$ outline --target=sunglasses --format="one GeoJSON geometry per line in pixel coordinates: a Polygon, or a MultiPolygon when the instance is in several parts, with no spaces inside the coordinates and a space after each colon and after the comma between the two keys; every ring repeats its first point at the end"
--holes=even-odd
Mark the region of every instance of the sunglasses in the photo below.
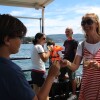
{"type": "Polygon", "coordinates": [[[86,19],[88,20],[82,20],[81,25],[84,26],[87,24],[87,25],[91,25],[95,22],[91,19],[86,19]]]}
{"type": "Polygon", "coordinates": [[[43,38],[41,39],[46,40],[46,38],[43,38]]]}

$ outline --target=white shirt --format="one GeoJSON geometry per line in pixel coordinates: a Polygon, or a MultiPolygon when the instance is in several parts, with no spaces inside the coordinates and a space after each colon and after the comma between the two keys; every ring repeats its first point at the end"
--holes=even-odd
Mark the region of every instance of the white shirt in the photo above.
{"type": "MultiPolygon", "coordinates": [[[[93,44],[87,43],[85,40],[84,45],[84,46],[91,54],[95,54],[100,48],[100,42],[96,43],[97,44],[93,44]]],[[[82,42],[80,42],[77,48],[76,56],[77,55],[82,56],[82,42]]]]}
{"type": "Polygon", "coordinates": [[[42,46],[43,45],[36,44],[38,45],[34,45],[31,51],[31,55],[32,67],[33,69],[41,71],[45,71],[46,69],[45,68],[45,64],[42,60],[39,55],[39,53],[43,53],[44,51],[44,50],[42,46]]]}

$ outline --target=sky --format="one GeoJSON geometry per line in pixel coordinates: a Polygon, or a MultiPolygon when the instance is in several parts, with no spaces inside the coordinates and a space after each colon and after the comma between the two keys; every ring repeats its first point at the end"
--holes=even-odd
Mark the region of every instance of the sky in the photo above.
{"type": "MultiPolygon", "coordinates": [[[[79,34],[83,34],[81,27],[81,19],[84,14],[89,13],[96,13],[99,17],[100,19],[100,0],[54,0],[54,1],[45,7],[45,13],[44,18],[45,16],[44,26],[45,24],[44,32],[46,35],[55,34],[64,34],[67,27],[71,27],[73,29],[74,33],[74,34],[79,33],[79,34]]],[[[37,10],[30,8],[17,7],[1,6],[0,4],[0,13],[2,14],[6,13],[10,14],[14,16],[23,16],[28,17],[41,18],[41,10],[37,10]]],[[[24,19],[20,18],[20,19],[26,26],[28,31],[26,36],[36,36],[34,35],[38,32],[40,32],[40,20],[28,19],[24,19]]]]}

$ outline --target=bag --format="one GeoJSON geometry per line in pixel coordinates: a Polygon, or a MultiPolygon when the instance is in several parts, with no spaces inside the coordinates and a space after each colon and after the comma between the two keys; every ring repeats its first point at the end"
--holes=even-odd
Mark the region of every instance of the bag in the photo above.
{"type": "Polygon", "coordinates": [[[60,82],[54,83],[53,84],[50,91],[49,95],[51,99],[49,100],[67,100],[65,99],[69,97],[69,91],[70,93],[69,88],[69,80],[68,80],[64,82],[60,82]]]}

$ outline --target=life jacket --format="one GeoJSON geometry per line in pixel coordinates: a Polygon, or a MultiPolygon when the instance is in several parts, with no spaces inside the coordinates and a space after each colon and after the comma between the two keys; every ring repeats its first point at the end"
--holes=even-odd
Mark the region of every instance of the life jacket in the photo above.
{"type": "Polygon", "coordinates": [[[56,45],[57,46],[54,46],[50,56],[51,61],[53,62],[55,60],[61,60],[60,55],[59,56],[58,52],[64,49],[60,46],[56,45]]]}

